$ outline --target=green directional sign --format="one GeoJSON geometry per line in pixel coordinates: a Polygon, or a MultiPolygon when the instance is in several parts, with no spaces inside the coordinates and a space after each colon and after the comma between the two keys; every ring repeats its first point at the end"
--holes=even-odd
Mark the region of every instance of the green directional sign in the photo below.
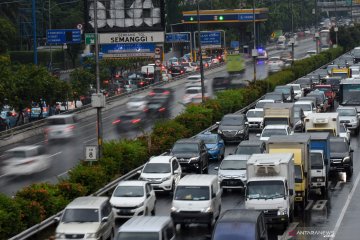
{"type": "Polygon", "coordinates": [[[86,33],[85,36],[85,44],[88,45],[95,44],[95,34],[93,33],[86,33]]]}

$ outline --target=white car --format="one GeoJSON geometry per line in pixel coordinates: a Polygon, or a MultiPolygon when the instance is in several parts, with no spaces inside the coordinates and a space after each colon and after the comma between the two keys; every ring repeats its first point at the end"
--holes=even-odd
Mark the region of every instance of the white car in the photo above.
{"type": "Polygon", "coordinates": [[[287,125],[266,125],[261,134],[257,134],[257,136],[260,136],[260,140],[263,141],[267,141],[271,136],[276,135],[292,135],[292,132],[289,126],[287,125]]]}
{"type": "Polygon", "coordinates": [[[264,105],[268,103],[275,103],[275,100],[271,99],[261,99],[263,100],[259,100],[256,104],[255,109],[263,109],[264,105]]]}
{"type": "Polygon", "coordinates": [[[45,133],[48,140],[63,139],[70,138],[74,138],[76,135],[76,122],[75,115],[71,114],[70,114],[63,115],[59,115],[51,116],[50,117],[46,119],[47,125],[45,129],[45,133]]]}
{"type": "Polygon", "coordinates": [[[110,199],[111,204],[115,213],[115,218],[130,218],[134,216],[140,216],[155,215],[155,206],[156,198],[155,193],[149,182],[144,181],[134,180],[130,180],[128,181],[123,181],[119,182],[112,195],[110,199]]]}
{"type": "Polygon", "coordinates": [[[280,71],[284,68],[285,64],[283,60],[281,60],[280,56],[275,56],[277,57],[273,57],[269,58],[268,63],[268,68],[269,72],[276,72],[280,71]]]}
{"type": "Polygon", "coordinates": [[[354,78],[360,78],[360,66],[356,65],[354,66],[350,66],[349,68],[351,72],[351,77],[354,78]]]}
{"type": "MultiPolygon", "coordinates": [[[[192,102],[192,99],[197,98],[201,98],[202,92],[202,88],[197,86],[195,87],[190,87],[185,90],[185,94],[183,98],[183,104],[188,104],[192,102]]],[[[205,87],[205,97],[208,98],[209,96],[205,87]]]]}
{"type": "Polygon", "coordinates": [[[263,109],[259,108],[255,108],[257,109],[251,109],[247,111],[246,115],[248,122],[249,128],[252,129],[262,129],[263,127],[263,123],[264,113],[263,109]]]}
{"type": "MultiPolygon", "coordinates": [[[[201,84],[201,75],[199,74],[195,75],[194,75],[187,77],[186,82],[185,88],[186,88],[194,86],[199,86],[197,85],[201,84]]],[[[208,84],[207,83],[207,79],[204,78],[204,85],[208,84]]]]}
{"type": "Polygon", "coordinates": [[[345,124],[340,124],[339,133],[339,137],[344,137],[350,145],[351,130],[350,132],[350,130],[346,128],[345,124]]]}
{"type": "Polygon", "coordinates": [[[186,72],[195,72],[196,70],[196,64],[194,63],[188,62],[184,62],[180,64],[185,68],[186,72]]]}
{"type": "Polygon", "coordinates": [[[132,96],[134,97],[130,97],[129,101],[126,104],[127,109],[131,111],[146,111],[147,106],[148,102],[147,98],[144,96],[132,96]]]}
{"type": "Polygon", "coordinates": [[[301,88],[300,84],[286,84],[293,87],[294,95],[294,99],[297,100],[301,97],[305,96],[304,95],[303,89],[301,88]]]}
{"type": "Polygon", "coordinates": [[[298,106],[299,107],[302,109],[305,116],[306,118],[309,114],[317,112],[317,109],[313,101],[299,100],[301,101],[298,101],[294,103],[294,107],[298,106]]]}
{"type": "Polygon", "coordinates": [[[39,145],[31,145],[27,146],[22,146],[11,149],[6,151],[4,155],[6,159],[3,164],[3,170],[2,174],[11,175],[29,175],[35,173],[41,172],[47,169],[51,166],[51,159],[49,155],[45,153],[44,147],[39,145]]]}
{"type": "Polygon", "coordinates": [[[180,164],[178,162],[176,157],[172,156],[157,156],[150,159],[145,165],[141,172],[139,179],[149,182],[152,186],[155,191],[160,191],[173,192],[181,177],[182,171],[180,164]]]}

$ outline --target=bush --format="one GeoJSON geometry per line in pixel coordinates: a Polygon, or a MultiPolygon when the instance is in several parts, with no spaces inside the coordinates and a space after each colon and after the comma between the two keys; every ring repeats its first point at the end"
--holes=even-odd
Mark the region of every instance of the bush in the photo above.
{"type": "Polygon", "coordinates": [[[150,151],[152,155],[157,155],[169,150],[178,139],[190,137],[191,135],[190,130],[185,127],[185,126],[174,120],[161,120],[163,121],[156,122],[153,128],[151,135],[151,142],[150,151]]]}
{"type": "Polygon", "coordinates": [[[175,118],[175,121],[183,125],[188,129],[190,130],[190,135],[194,135],[212,125],[213,121],[212,112],[214,111],[203,106],[199,105],[189,105],[185,110],[185,112],[179,115],[175,118]]]}
{"type": "Polygon", "coordinates": [[[78,183],[73,183],[67,180],[60,180],[60,181],[57,185],[59,191],[59,195],[60,195],[69,202],[78,197],[86,195],[86,188],[80,184],[78,183]]]}
{"type": "Polygon", "coordinates": [[[25,226],[23,224],[27,222],[22,221],[21,216],[21,209],[17,202],[1,193],[0,196],[0,239],[7,239],[23,230],[25,226]]]}

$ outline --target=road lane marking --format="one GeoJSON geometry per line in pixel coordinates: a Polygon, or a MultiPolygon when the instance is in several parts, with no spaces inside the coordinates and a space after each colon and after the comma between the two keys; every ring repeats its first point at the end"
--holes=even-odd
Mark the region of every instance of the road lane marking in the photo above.
{"type": "Polygon", "coordinates": [[[284,235],[278,235],[278,238],[276,239],[281,240],[287,240],[289,237],[289,232],[293,231],[297,226],[298,226],[299,222],[292,222],[294,223],[290,223],[289,227],[287,229],[283,234],[284,235]]]}
{"type": "Polygon", "coordinates": [[[360,180],[360,175],[359,173],[356,179],[355,183],[349,195],[348,196],[347,200],[343,208],[337,221],[333,231],[333,236],[329,239],[331,240],[335,239],[337,232],[338,231],[344,217],[347,209],[349,205],[355,191],[360,180]]]}
{"type": "Polygon", "coordinates": [[[308,200],[308,203],[305,209],[305,211],[308,211],[311,207],[312,206],[314,201],[312,200],[308,200]]]}
{"type": "Polygon", "coordinates": [[[7,173],[2,175],[1,174],[0,178],[7,176],[8,174],[7,173]]]}
{"type": "MultiPolygon", "coordinates": [[[[83,143],[87,143],[95,140],[98,138],[92,138],[88,140],[83,142],[83,143]]],[[[85,140],[85,139],[84,138],[84,140],[85,140]]]]}
{"type": "Polygon", "coordinates": [[[58,152],[49,156],[48,158],[51,158],[62,153],[62,151],[61,151],[59,152],[58,152]]]}
{"type": "Polygon", "coordinates": [[[327,200],[320,200],[316,201],[316,202],[312,208],[312,210],[315,210],[320,211],[324,209],[327,203],[327,200]]]}

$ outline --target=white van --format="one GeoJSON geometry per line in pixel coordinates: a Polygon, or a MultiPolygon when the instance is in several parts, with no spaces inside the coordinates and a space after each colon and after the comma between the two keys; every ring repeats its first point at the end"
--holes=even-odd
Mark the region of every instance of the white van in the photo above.
{"type": "Polygon", "coordinates": [[[174,227],[170,217],[166,216],[135,216],[123,224],[119,229],[117,235],[115,239],[120,240],[143,240],[147,239],[158,240],[175,240],[176,235],[174,227]]]}
{"type": "Polygon", "coordinates": [[[217,175],[194,174],[192,175],[187,175],[180,180],[176,188],[172,202],[171,215],[174,225],[181,224],[182,228],[187,223],[197,223],[208,224],[209,228],[214,225],[221,211],[221,196],[222,192],[217,175]]]}

